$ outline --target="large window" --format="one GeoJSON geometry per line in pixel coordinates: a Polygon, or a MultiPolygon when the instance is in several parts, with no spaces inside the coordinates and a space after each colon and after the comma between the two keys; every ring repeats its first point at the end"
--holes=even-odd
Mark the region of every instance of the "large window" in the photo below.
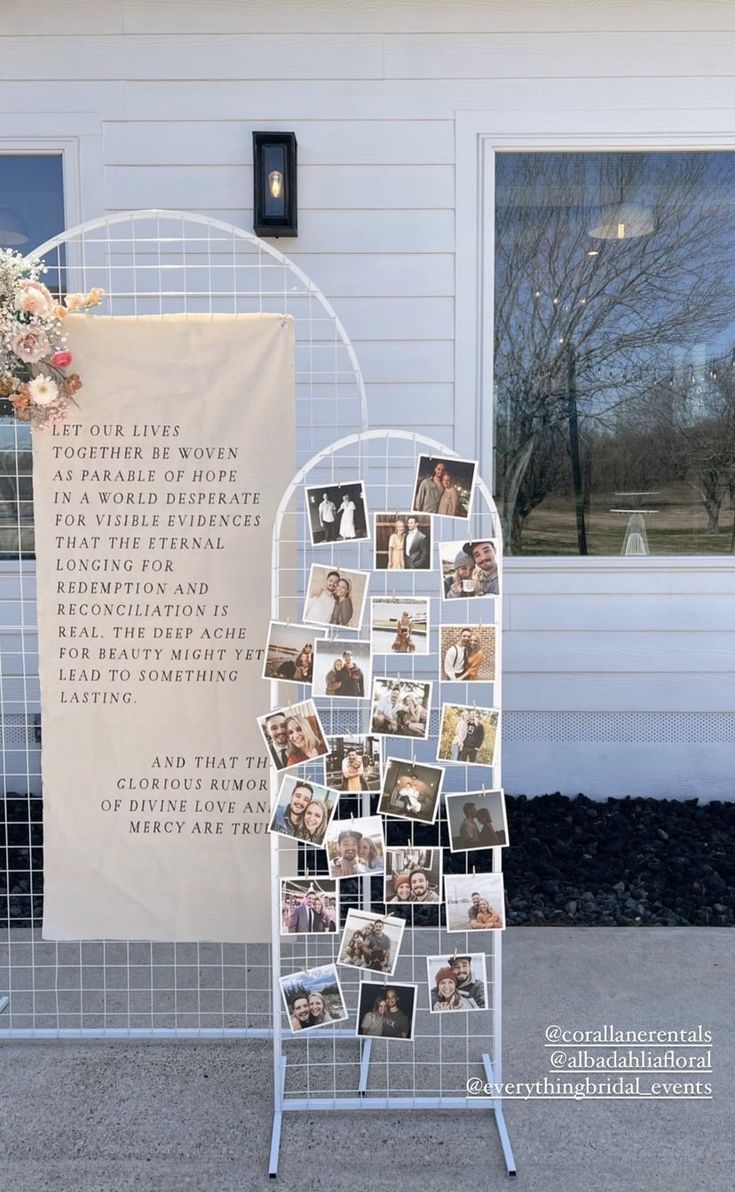
{"type": "MultiPolygon", "coordinates": [[[[10,248],[25,255],[64,229],[63,162],[61,154],[0,154],[0,248],[10,248]]],[[[9,403],[3,401],[0,405],[0,560],[33,554],[32,460],[29,428],[9,416],[9,403]]],[[[44,280],[57,294],[63,286],[63,256],[55,254],[52,268],[44,280]]]]}
{"type": "Polygon", "coordinates": [[[509,554],[577,555],[732,553],[735,549],[735,153],[566,153],[506,152],[496,155],[495,369],[495,475],[509,554]]]}

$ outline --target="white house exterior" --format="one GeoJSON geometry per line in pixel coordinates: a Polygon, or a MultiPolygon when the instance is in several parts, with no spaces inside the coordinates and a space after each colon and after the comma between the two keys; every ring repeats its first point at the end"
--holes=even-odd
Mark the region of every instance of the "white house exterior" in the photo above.
{"type": "MultiPolygon", "coordinates": [[[[252,129],[287,129],[296,132],[299,150],[299,236],[277,244],[327,295],[353,341],[366,381],[371,426],[415,427],[488,465],[492,325],[493,151],[497,149],[735,148],[735,6],[725,0],[455,0],[381,0],[358,4],[337,0],[69,0],[3,1],[0,10],[0,153],[63,152],[67,227],[118,210],[155,207],[195,211],[252,228],[252,129]]],[[[511,558],[507,564],[504,774],[509,792],[730,798],[735,746],[735,558],[710,557],[511,558]]]]}

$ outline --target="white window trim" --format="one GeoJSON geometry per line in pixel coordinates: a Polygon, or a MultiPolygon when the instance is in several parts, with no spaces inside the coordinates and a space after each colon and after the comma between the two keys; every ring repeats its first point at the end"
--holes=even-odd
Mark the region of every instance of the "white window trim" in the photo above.
{"type": "MultiPolygon", "coordinates": [[[[735,150],[735,109],[668,110],[647,109],[621,112],[621,108],[555,110],[551,93],[549,108],[455,112],[456,164],[455,184],[456,212],[455,262],[455,448],[462,457],[479,458],[486,480],[491,481],[493,450],[493,364],[494,222],[486,217],[494,212],[494,182],[495,152],[502,150],[532,151],[735,150]],[[627,119],[629,127],[621,127],[621,118],[627,119]]],[[[616,572],[675,573],[688,570],[735,571],[735,555],[691,555],[635,558],[620,556],[507,556],[506,567],[513,572],[616,572]]]]}

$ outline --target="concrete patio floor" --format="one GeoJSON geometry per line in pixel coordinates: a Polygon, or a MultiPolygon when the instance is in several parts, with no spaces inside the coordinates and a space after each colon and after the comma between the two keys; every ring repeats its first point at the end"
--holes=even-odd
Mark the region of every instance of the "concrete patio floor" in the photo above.
{"type": "Polygon", "coordinates": [[[518,1178],[509,1182],[491,1113],[438,1112],[300,1113],[285,1116],[277,1184],[266,1178],[271,1127],[271,1047],[267,1041],[80,1042],[4,1042],[0,1048],[2,1192],[237,1192],[274,1188],[289,1192],[367,1188],[400,1192],[442,1192],[456,1185],[468,1190],[516,1188],[536,1192],[720,1192],[733,1188],[734,1160],[735,1033],[731,1028],[735,933],[726,929],[520,928],[505,933],[505,1081],[542,1081],[549,1068],[544,1032],[551,1023],[574,1031],[612,1024],[623,1030],[708,1028],[713,1034],[713,1075],[660,1076],[660,1080],[712,1081],[712,1101],[656,1100],[508,1100],[504,1110],[518,1168],[518,1178]]]}

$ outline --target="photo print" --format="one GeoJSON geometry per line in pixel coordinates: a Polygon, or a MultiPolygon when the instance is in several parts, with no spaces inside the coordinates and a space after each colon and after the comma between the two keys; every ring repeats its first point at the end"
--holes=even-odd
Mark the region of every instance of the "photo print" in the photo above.
{"type": "Polygon", "coordinates": [[[455,1011],[464,1012],[487,1009],[488,1005],[486,954],[482,953],[456,954],[449,957],[437,956],[427,956],[427,979],[429,994],[429,1008],[431,1012],[455,1011]]]}
{"type": "Polygon", "coordinates": [[[499,790],[446,794],[445,799],[451,851],[467,851],[508,846],[508,832],[504,792],[499,790]]]}
{"type": "Polygon", "coordinates": [[[347,967],[366,969],[389,975],[394,973],[405,926],[404,919],[388,916],[383,916],[360,910],[349,909],[336,962],[347,967]]]}
{"type": "Polygon", "coordinates": [[[277,770],[283,770],[326,755],[328,748],[314,700],[308,699],[279,709],[257,718],[269,755],[277,770]]]}
{"type": "Polygon", "coordinates": [[[418,461],[412,509],[418,513],[467,519],[469,515],[477,468],[477,461],[455,459],[450,457],[442,458],[420,455],[418,461]]]}
{"type": "Polygon", "coordinates": [[[385,857],[384,900],[387,905],[410,905],[416,903],[440,903],[442,883],[442,848],[407,845],[387,848],[385,857]]]}
{"type": "Polygon", "coordinates": [[[319,546],[369,539],[368,517],[364,485],[362,481],[357,482],[314,486],[305,488],[308,516],[312,545],[319,546]]]}
{"type": "Polygon", "coordinates": [[[314,644],[316,639],[324,636],[324,632],[314,628],[275,621],[270,622],[263,672],[263,678],[268,679],[306,684],[312,684],[314,657],[314,644]]]}
{"type": "Polygon", "coordinates": [[[370,611],[370,637],[373,654],[429,654],[429,598],[393,596],[372,597],[370,611]]]}
{"type": "Polygon", "coordinates": [[[490,766],[493,765],[498,731],[499,710],[447,703],[442,706],[437,760],[490,766]]]}
{"type": "Polygon", "coordinates": [[[336,626],[357,630],[361,627],[363,618],[370,573],[317,564],[313,564],[310,571],[304,610],[304,621],[313,624],[328,626],[336,626]]]}
{"type": "Polygon", "coordinates": [[[313,672],[312,694],[316,697],[327,697],[337,699],[361,699],[369,697],[371,676],[371,642],[348,639],[328,638],[317,640],[313,672]]]}
{"type": "Polygon", "coordinates": [[[409,1040],[413,1039],[417,997],[417,985],[411,984],[361,981],[359,986],[357,1016],[357,1035],[365,1037],[379,1037],[384,1039],[409,1040]]]}
{"type": "Polygon", "coordinates": [[[503,873],[444,874],[447,931],[456,933],[477,930],[503,930],[505,926],[505,910],[503,873]]]}
{"type": "Polygon", "coordinates": [[[420,682],[392,677],[373,677],[371,700],[371,731],[378,735],[415,739],[427,739],[428,733],[432,683],[420,682]]]}
{"type": "Polygon", "coordinates": [[[426,515],[396,512],[379,512],[374,515],[375,524],[374,529],[374,569],[379,570],[404,571],[419,570],[429,570],[431,566],[432,535],[430,518],[426,515]]]}
{"type": "Polygon", "coordinates": [[[440,678],[446,682],[495,682],[495,625],[456,625],[441,625],[440,630],[440,678]]]}
{"type": "Polygon", "coordinates": [[[396,818],[428,824],[435,822],[439,802],[444,771],[442,767],[418,763],[411,760],[388,757],[386,762],[381,796],[378,806],[379,813],[396,818]]]}
{"type": "Polygon", "coordinates": [[[271,832],[305,842],[317,847],[324,847],[326,832],[338,802],[338,793],[316,783],[304,780],[292,774],[285,774],[282,779],[276,804],[269,827],[271,832]]]}
{"type": "Polygon", "coordinates": [[[300,879],[293,878],[281,879],[280,883],[281,905],[281,923],[280,932],[281,936],[336,933],[339,928],[339,885],[332,879],[311,877],[300,879]]]}
{"type": "Polygon", "coordinates": [[[325,759],[325,778],[327,786],[334,790],[356,792],[367,790],[378,792],[381,788],[381,737],[356,734],[348,736],[328,737],[329,752],[325,759]]]}
{"type": "Polygon", "coordinates": [[[378,875],[384,872],[384,845],[383,819],[378,815],[332,821],[327,831],[326,842],[330,876],[336,879],[348,877],[378,875]]]}
{"type": "Polygon", "coordinates": [[[344,1021],[348,1015],[335,963],[321,966],[296,972],[280,978],[279,982],[286,1014],[289,1021],[291,1033],[296,1034],[314,1028],[344,1021]]]}
{"type": "Polygon", "coordinates": [[[444,541],[439,544],[442,590],[443,599],[462,599],[499,595],[498,550],[496,540],[490,539],[444,541]]]}

